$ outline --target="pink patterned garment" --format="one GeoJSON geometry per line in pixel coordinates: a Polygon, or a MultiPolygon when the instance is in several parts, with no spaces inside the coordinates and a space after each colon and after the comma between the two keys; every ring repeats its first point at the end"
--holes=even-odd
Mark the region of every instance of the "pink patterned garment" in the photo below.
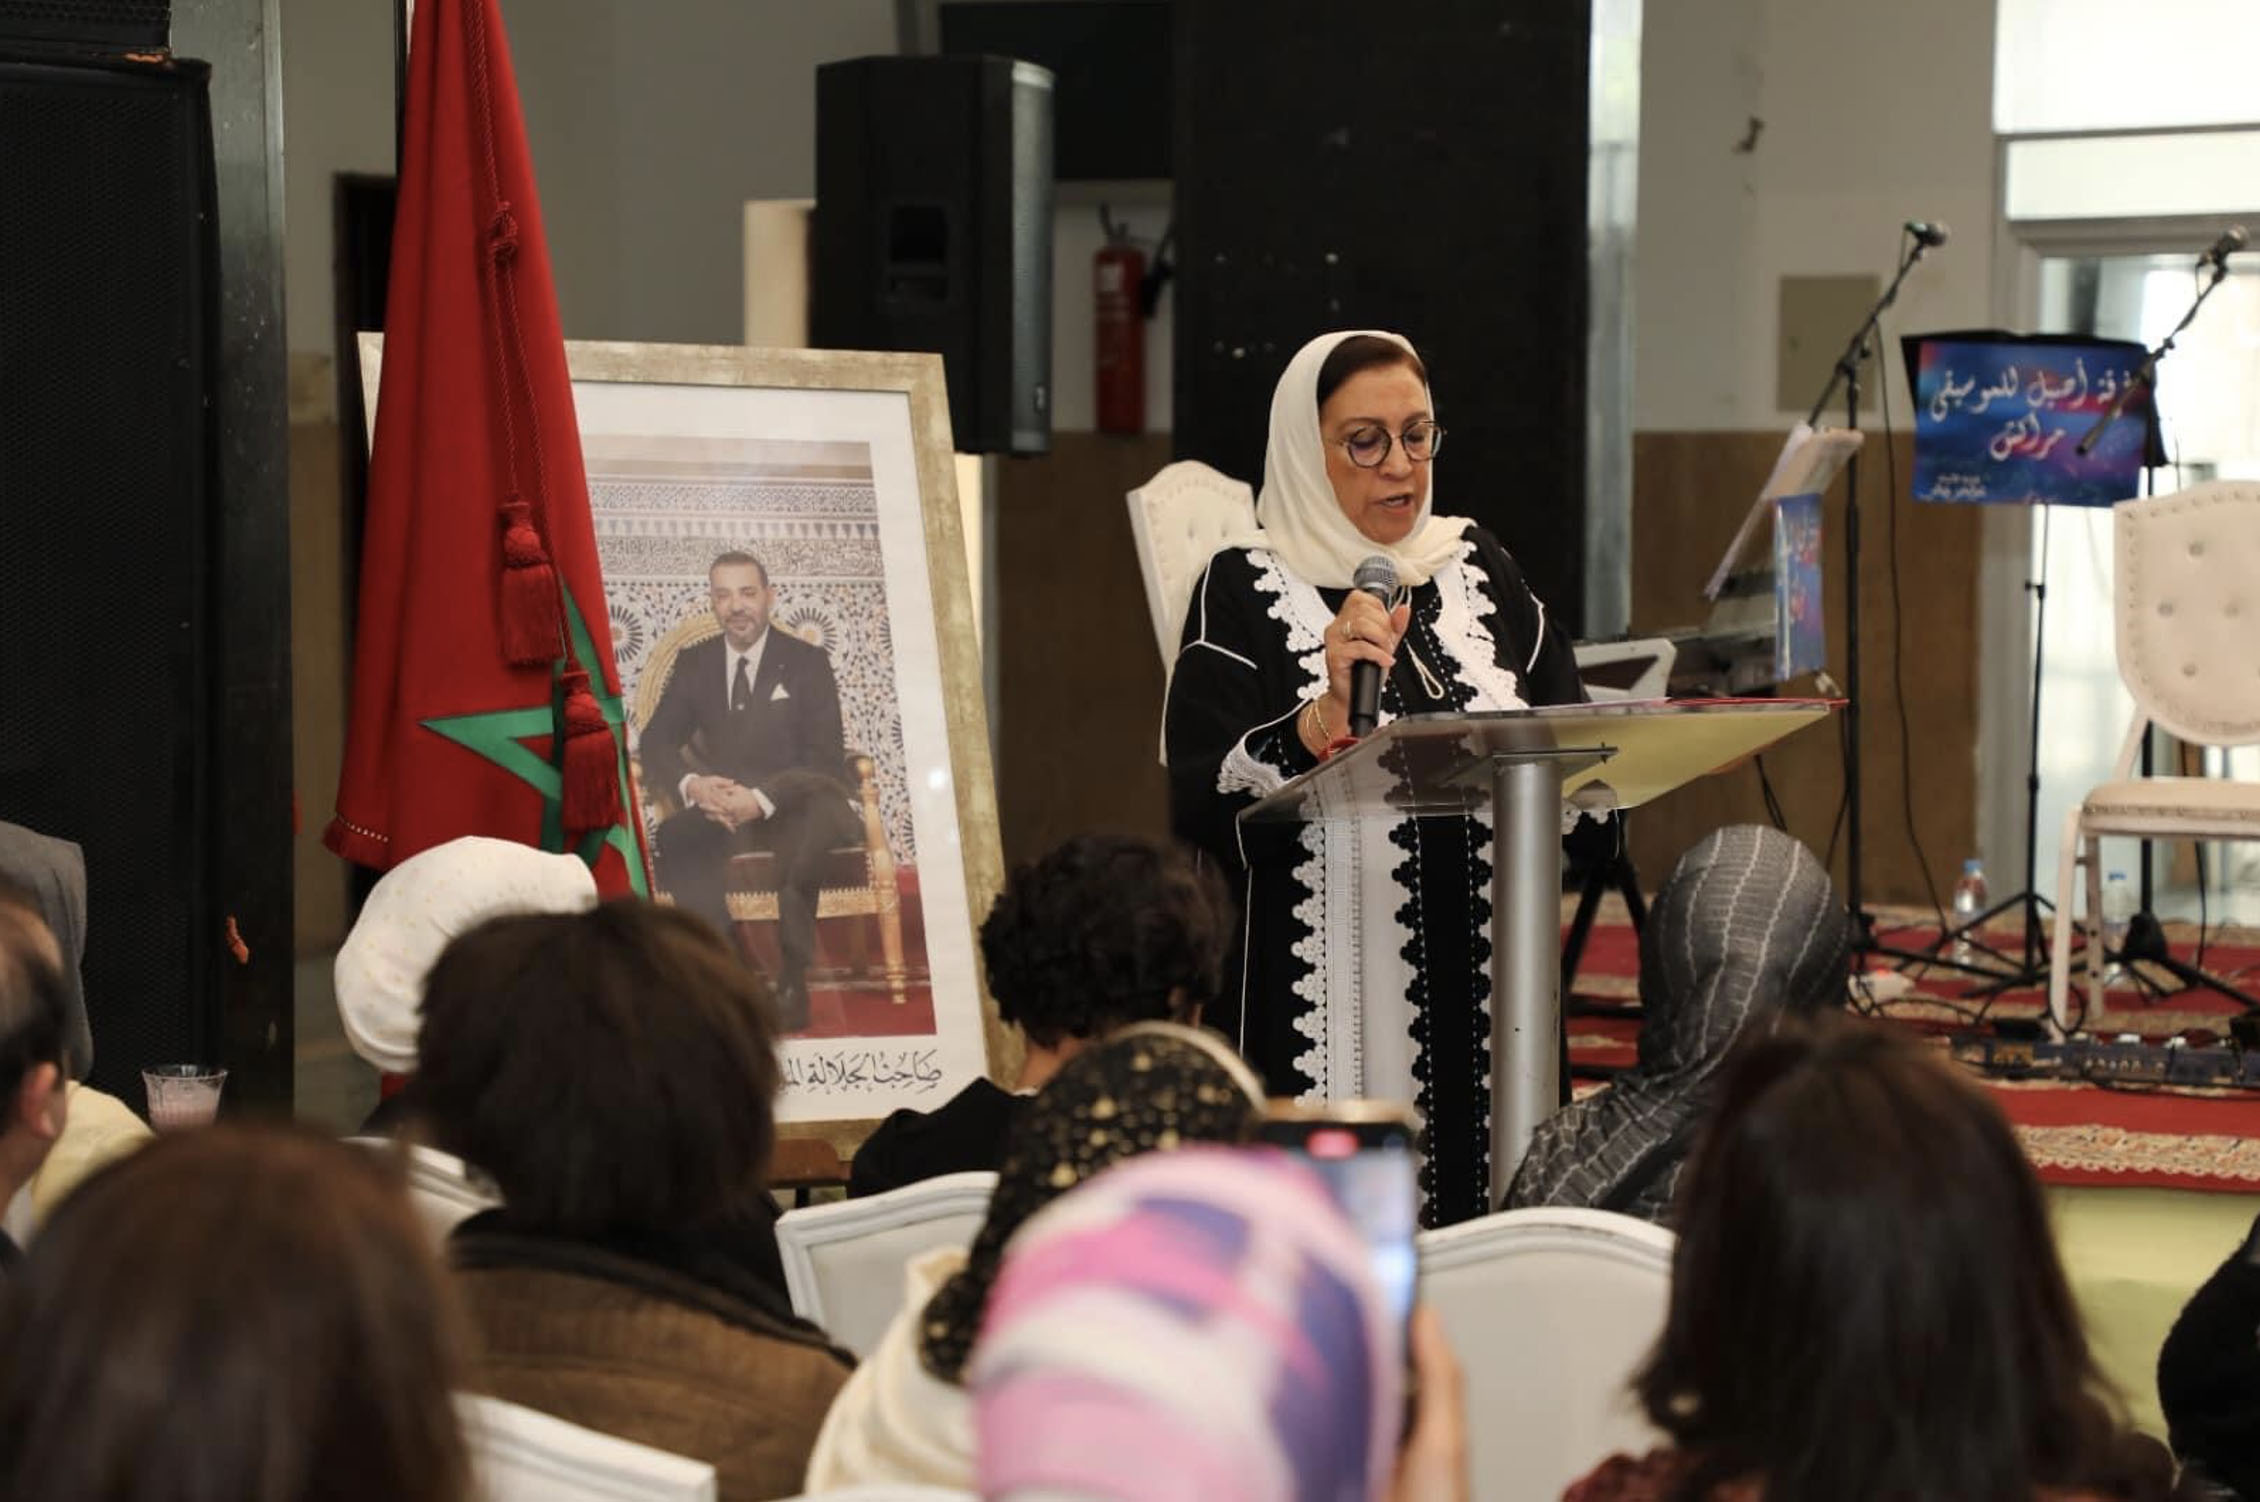
{"type": "Polygon", "coordinates": [[[1103,1173],[1034,1217],[1010,1245],[967,1376],[975,1402],[981,1496],[995,1500],[1025,1495],[1132,1502],[1368,1502],[1386,1492],[1403,1392],[1399,1333],[1391,1325],[1364,1246],[1315,1176],[1288,1156],[1265,1149],[1196,1148],[1144,1157],[1103,1173]]]}

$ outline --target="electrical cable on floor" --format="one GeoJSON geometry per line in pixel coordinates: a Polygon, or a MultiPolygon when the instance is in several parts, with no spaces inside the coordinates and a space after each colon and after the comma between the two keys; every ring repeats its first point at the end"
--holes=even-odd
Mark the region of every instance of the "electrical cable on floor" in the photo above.
{"type": "Polygon", "coordinates": [[[1787,834],[1787,820],[1767,770],[1763,753],[1754,758],[1761,789],[1761,794],[1768,817],[1777,830],[1787,834]]]}

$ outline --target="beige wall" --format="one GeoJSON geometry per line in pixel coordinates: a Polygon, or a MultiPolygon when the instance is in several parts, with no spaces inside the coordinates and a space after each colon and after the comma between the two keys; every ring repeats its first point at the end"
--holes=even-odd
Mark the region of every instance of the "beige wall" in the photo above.
{"type": "Polygon", "coordinates": [[[1889,274],[1898,224],[1915,218],[1947,221],[1956,237],[1911,279],[1888,325],[1891,332],[1985,324],[1990,312],[1994,161],[1991,131],[1994,5],[1972,0],[1650,0],[1645,9],[1635,340],[1635,426],[1646,431],[1773,430],[1797,415],[1776,408],[1774,370],[1778,281],[1783,275],[1889,274]],[[1751,150],[1739,150],[1753,119],[1763,122],[1751,150]]]}

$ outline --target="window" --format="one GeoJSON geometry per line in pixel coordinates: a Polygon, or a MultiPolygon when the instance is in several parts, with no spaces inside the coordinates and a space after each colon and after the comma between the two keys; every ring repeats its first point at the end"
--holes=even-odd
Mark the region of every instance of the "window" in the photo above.
{"type": "Polygon", "coordinates": [[[1994,129],[2004,134],[2260,123],[2260,84],[2255,83],[2253,60],[2260,52],[2260,5],[2242,0],[1997,0],[1994,129]]]}

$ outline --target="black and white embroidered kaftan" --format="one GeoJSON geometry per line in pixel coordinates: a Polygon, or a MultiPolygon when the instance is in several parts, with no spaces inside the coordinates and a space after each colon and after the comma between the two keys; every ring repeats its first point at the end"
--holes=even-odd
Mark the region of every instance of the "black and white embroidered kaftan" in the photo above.
{"type": "MultiPolygon", "coordinates": [[[[1238,1016],[1216,1016],[1277,1093],[1313,1100],[1366,1096],[1412,1100],[1427,1124],[1422,1182],[1426,1224],[1447,1224],[1482,1214],[1488,1172],[1491,828],[1486,817],[1340,821],[1241,830],[1234,820],[1249,804],[1315,764],[1298,735],[1297,713],[1327,689],[1322,638],[1346,593],[1304,583],[1267,547],[1225,549],[1210,561],[1191,600],[1168,695],[1165,728],[1175,831],[1244,882],[1245,922],[1238,1016]]],[[[1497,539],[1471,525],[1454,558],[1408,594],[1412,620],[1381,691],[1381,720],[1429,712],[1496,710],[1583,700],[1569,644],[1497,539]]]]}

